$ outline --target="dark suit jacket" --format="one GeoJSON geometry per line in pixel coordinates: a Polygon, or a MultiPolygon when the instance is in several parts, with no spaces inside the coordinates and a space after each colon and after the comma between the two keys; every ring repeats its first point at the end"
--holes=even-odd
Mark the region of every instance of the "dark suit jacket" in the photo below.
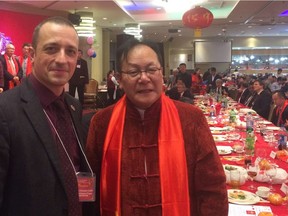
{"type": "MultiPolygon", "coordinates": [[[[225,94],[225,91],[227,95],[228,93],[228,88],[224,86],[221,86],[220,90],[220,94],[223,95],[225,94]]],[[[218,93],[217,88],[217,87],[213,89],[210,89],[210,92],[215,91],[216,95],[218,93]]]]}
{"type": "MultiPolygon", "coordinates": [[[[9,215],[34,216],[62,216],[67,215],[67,196],[65,191],[64,182],[56,145],[50,127],[39,100],[29,80],[30,79],[24,79],[21,85],[3,93],[0,96],[0,211],[3,216],[9,215]]],[[[76,131],[81,141],[82,139],[81,118],[82,112],[79,102],[66,93],[65,99],[69,107],[76,131]]],[[[89,171],[82,154],[80,158],[81,171],[89,171]]]]}
{"type": "Polygon", "coordinates": [[[221,79],[221,76],[217,74],[215,76],[212,82],[212,74],[210,74],[207,81],[208,89],[208,93],[211,89],[215,89],[216,87],[216,81],[217,79],[221,79]]]}
{"type": "Polygon", "coordinates": [[[75,71],[73,75],[69,81],[69,84],[76,85],[83,85],[83,86],[89,82],[89,78],[88,71],[87,61],[81,58],[80,60],[77,60],[77,63],[75,71]]]}
{"type": "Polygon", "coordinates": [[[268,119],[269,114],[270,110],[270,106],[272,101],[272,97],[270,93],[268,91],[264,90],[258,95],[256,95],[256,97],[252,105],[252,109],[256,111],[259,115],[266,119],[268,119]]]}
{"type": "MultiPolygon", "coordinates": [[[[6,60],[2,54],[0,57],[0,61],[1,61],[3,66],[4,82],[4,90],[8,90],[9,88],[9,81],[11,81],[12,80],[14,76],[10,74],[7,70],[7,65],[6,60]]],[[[21,81],[23,75],[23,71],[18,59],[16,58],[15,58],[18,65],[19,71],[18,69],[17,75],[21,81]]]]}
{"type": "Polygon", "coordinates": [[[246,88],[243,93],[244,94],[240,93],[240,98],[239,96],[238,102],[242,104],[245,104],[246,100],[250,97],[251,93],[248,88],[246,88]]]}

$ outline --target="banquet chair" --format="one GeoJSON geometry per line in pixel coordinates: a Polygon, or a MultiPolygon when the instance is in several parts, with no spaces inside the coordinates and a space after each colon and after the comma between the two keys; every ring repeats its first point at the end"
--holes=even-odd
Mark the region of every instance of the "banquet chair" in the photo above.
{"type": "Polygon", "coordinates": [[[94,79],[90,79],[88,84],[85,85],[84,95],[84,99],[83,108],[86,109],[96,109],[97,107],[97,103],[98,85],[98,81],[94,79]]]}

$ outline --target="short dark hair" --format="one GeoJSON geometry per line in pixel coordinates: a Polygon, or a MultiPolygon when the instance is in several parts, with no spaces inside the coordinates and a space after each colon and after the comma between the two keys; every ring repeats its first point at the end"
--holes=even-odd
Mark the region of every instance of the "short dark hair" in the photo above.
{"type": "Polygon", "coordinates": [[[22,48],[27,47],[25,46],[31,47],[33,45],[30,43],[25,42],[24,44],[23,42],[22,48]]]}
{"type": "Polygon", "coordinates": [[[159,62],[161,65],[161,66],[163,65],[162,58],[158,44],[154,42],[146,40],[142,41],[140,41],[134,38],[132,38],[128,40],[117,49],[116,57],[117,67],[118,72],[120,72],[121,74],[123,63],[123,61],[127,60],[128,54],[134,47],[141,45],[147,46],[151,48],[156,54],[159,62]]]}
{"type": "Polygon", "coordinates": [[[274,92],[273,95],[276,94],[281,98],[283,99],[287,99],[287,98],[284,91],[280,90],[278,90],[274,92]]]}
{"type": "Polygon", "coordinates": [[[216,72],[216,68],[215,67],[211,67],[210,69],[211,73],[212,71],[215,72],[216,72]]]}
{"type": "Polygon", "coordinates": [[[239,85],[245,88],[248,88],[249,86],[249,84],[247,82],[243,82],[239,85]]]}
{"type": "Polygon", "coordinates": [[[259,79],[257,79],[252,83],[255,84],[253,83],[258,82],[260,86],[266,87],[265,86],[265,82],[264,84],[263,80],[259,79]]]}
{"type": "Polygon", "coordinates": [[[182,65],[186,67],[186,63],[180,63],[179,66],[183,66],[182,65]]]}
{"type": "Polygon", "coordinates": [[[74,29],[77,35],[78,35],[77,32],[74,27],[72,23],[67,19],[63,17],[57,16],[54,17],[50,17],[44,20],[39,24],[35,27],[32,38],[32,45],[35,51],[38,43],[39,33],[43,25],[47,23],[53,23],[65,26],[68,26],[74,29]]]}

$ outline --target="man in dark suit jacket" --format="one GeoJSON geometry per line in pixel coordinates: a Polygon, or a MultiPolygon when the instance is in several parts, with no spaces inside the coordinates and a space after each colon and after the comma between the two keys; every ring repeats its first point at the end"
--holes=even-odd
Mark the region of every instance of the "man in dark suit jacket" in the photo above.
{"type": "Polygon", "coordinates": [[[248,86],[249,86],[247,82],[242,82],[240,85],[240,92],[238,100],[238,103],[245,104],[245,103],[247,100],[251,95],[251,93],[249,89],[248,90],[248,86]]]}
{"type": "Polygon", "coordinates": [[[178,79],[185,80],[185,81],[187,84],[187,88],[189,88],[190,90],[192,83],[192,81],[191,74],[190,74],[186,71],[186,67],[187,67],[185,63],[181,63],[179,66],[179,71],[176,77],[175,83],[176,82],[177,82],[178,79]]]}
{"type": "Polygon", "coordinates": [[[80,102],[64,92],[64,87],[72,75],[76,65],[79,39],[75,29],[69,21],[60,17],[51,17],[39,24],[35,29],[33,35],[33,47],[35,51],[33,73],[18,86],[0,95],[0,209],[1,215],[45,216],[82,216],[82,205],[79,200],[77,178],[76,173],[83,172],[91,173],[90,167],[83,152],[81,120],[82,112],[80,102]]]}
{"type": "Polygon", "coordinates": [[[0,62],[1,60],[3,66],[4,80],[4,91],[7,90],[11,89],[20,84],[20,80],[21,80],[23,75],[23,71],[21,66],[17,58],[14,56],[15,48],[13,44],[8,44],[5,49],[5,54],[1,56],[0,57],[0,62]]]}
{"type": "Polygon", "coordinates": [[[272,98],[270,93],[266,90],[264,90],[264,85],[263,81],[259,80],[255,80],[253,84],[253,88],[256,94],[256,96],[252,104],[252,109],[256,111],[259,115],[268,120],[272,98]]]}
{"type": "Polygon", "coordinates": [[[89,80],[88,70],[87,61],[82,58],[83,52],[83,51],[79,49],[78,52],[78,58],[76,67],[75,71],[73,75],[69,81],[69,94],[75,97],[75,93],[76,89],[77,87],[77,89],[79,100],[83,105],[84,101],[84,92],[85,84],[88,84],[89,80]]]}
{"type": "Polygon", "coordinates": [[[216,81],[217,79],[221,79],[221,76],[217,74],[217,71],[215,67],[211,67],[210,70],[210,74],[208,78],[207,84],[208,86],[207,91],[209,92],[212,90],[210,89],[215,89],[216,87],[216,81]]]}

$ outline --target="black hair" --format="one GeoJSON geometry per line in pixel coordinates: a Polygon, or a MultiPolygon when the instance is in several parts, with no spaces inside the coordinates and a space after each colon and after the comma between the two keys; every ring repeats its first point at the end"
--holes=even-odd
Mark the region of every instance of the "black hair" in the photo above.
{"type": "Polygon", "coordinates": [[[132,38],[128,40],[117,49],[116,58],[117,65],[117,69],[121,74],[123,63],[126,59],[127,61],[128,53],[135,47],[141,45],[147,46],[151,48],[156,54],[159,62],[161,66],[163,65],[162,58],[162,57],[160,54],[160,50],[158,44],[154,42],[146,40],[142,41],[140,41],[134,38],[132,38]]]}

